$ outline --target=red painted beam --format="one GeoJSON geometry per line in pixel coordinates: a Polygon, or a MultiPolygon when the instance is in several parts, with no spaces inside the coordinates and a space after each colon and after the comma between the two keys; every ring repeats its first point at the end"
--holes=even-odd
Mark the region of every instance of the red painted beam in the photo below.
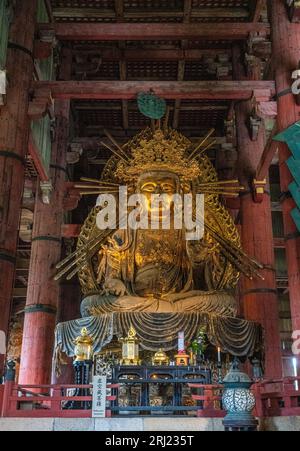
{"type": "Polygon", "coordinates": [[[269,170],[277,150],[278,150],[279,146],[278,142],[273,140],[273,138],[275,134],[275,129],[274,129],[265,147],[262,155],[259,162],[257,169],[255,178],[257,181],[261,181],[265,180],[268,176],[269,170]]]}
{"type": "Polygon", "coordinates": [[[208,100],[247,100],[255,96],[257,101],[268,101],[273,96],[275,89],[275,85],[273,81],[184,81],[182,82],[174,81],[70,81],[38,81],[33,84],[33,89],[45,88],[50,89],[53,99],[91,99],[106,100],[113,99],[134,100],[140,92],[147,92],[151,90],[157,95],[167,99],[185,99],[208,100]]]}
{"type": "Polygon", "coordinates": [[[258,23],[194,23],[190,24],[176,23],[177,24],[142,23],[59,23],[53,24],[40,24],[39,29],[40,33],[47,32],[54,30],[57,39],[63,41],[68,41],[72,40],[81,41],[87,40],[98,41],[144,40],[177,40],[190,39],[223,40],[240,40],[247,39],[250,33],[259,33],[263,35],[268,35],[271,31],[269,25],[258,23]]]}

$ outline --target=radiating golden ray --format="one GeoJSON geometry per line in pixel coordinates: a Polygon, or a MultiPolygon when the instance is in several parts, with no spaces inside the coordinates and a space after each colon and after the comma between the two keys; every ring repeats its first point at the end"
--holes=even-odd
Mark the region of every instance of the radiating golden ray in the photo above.
{"type": "MultiPolygon", "coordinates": [[[[238,184],[239,182],[239,180],[225,180],[223,181],[216,181],[204,183],[200,183],[197,185],[202,186],[203,185],[210,186],[214,185],[231,184],[238,184]]],[[[244,190],[244,187],[243,188],[244,190]]]]}
{"type": "Polygon", "coordinates": [[[250,257],[240,248],[233,243],[229,241],[225,238],[207,222],[203,221],[203,219],[200,220],[194,217],[193,219],[196,220],[196,223],[205,227],[214,239],[220,244],[222,253],[228,258],[230,262],[234,265],[245,275],[251,279],[253,279],[253,275],[254,275],[264,280],[264,277],[257,271],[263,269],[263,265],[258,262],[254,259],[250,257]]]}
{"type": "Polygon", "coordinates": [[[90,182],[103,185],[105,184],[106,185],[116,186],[120,186],[120,184],[111,182],[109,182],[101,180],[94,179],[83,177],[80,180],[84,182],[90,182]]]}
{"type": "Polygon", "coordinates": [[[102,186],[98,185],[94,186],[90,185],[77,184],[73,186],[76,188],[90,189],[97,190],[118,190],[117,187],[109,186],[102,186]]]}
{"type": "Polygon", "coordinates": [[[200,142],[192,152],[189,157],[188,159],[191,160],[192,158],[197,152],[207,141],[215,131],[215,130],[213,127],[208,133],[206,137],[200,142]]]}
{"type": "Polygon", "coordinates": [[[101,144],[109,150],[116,156],[120,159],[126,164],[128,164],[129,161],[126,157],[126,159],[114,149],[102,141],[101,140],[101,144]]]}
{"type": "Polygon", "coordinates": [[[229,197],[235,197],[233,198],[239,197],[239,193],[229,192],[224,192],[216,191],[218,192],[212,191],[203,191],[200,193],[197,194],[206,194],[217,195],[229,197]]]}
{"type": "Polygon", "coordinates": [[[120,192],[118,191],[105,191],[101,190],[103,191],[84,191],[80,192],[80,195],[91,195],[100,194],[98,195],[103,194],[114,194],[120,192]]]}
{"type": "Polygon", "coordinates": [[[125,160],[130,161],[130,159],[123,149],[122,148],[116,141],[112,136],[107,130],[104,130],[104,133],[111,142],[118,150],[120,153],[125,159],[125,160]]]}
{"type": "Polygon", "coordinates": [[[244,189],[239,187],[227,186],[216,185],[214,186],[200,186],[196,187],[199,189],[210,190],[224,190],[237,191],[239,192],[244,190],[244,189]]]}
{"type": "Polygon", "coordinates": [[[217,143],[217,140],[215,139],[213,139],[213,141],[207,145],[207,146],[200,150],[200,152],[191,159],[193,160],[197,157],[201,156],[203,154],[217,143]]]}
{"type": "MultiPolygon", "coordinates": [[[[108,229],[98,233],[95,237],[91,239],[81,248],[76,250],[62,261],[57,264],[56,268],[61,270],[56,274],[54,279],[58,280],[66,274],[75,266],[77,267],[71,271],[66,278],[69,280],[81,270],[86,264],[87,259],[93,255],[93,250],[111,234],[114,232],[108,229]]],[[[121,222],[125,218],[119,218],[121,222]]]]}

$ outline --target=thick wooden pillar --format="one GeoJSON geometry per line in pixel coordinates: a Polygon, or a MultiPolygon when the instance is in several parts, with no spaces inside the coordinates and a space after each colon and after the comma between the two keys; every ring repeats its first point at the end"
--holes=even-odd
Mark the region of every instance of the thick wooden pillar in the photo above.
{"type": "Polygon", "coordinates": [[[61,229],[63,221],[63,203],[66,172],[66,155],[69,136],[69,113],[70,105],[69,101],[60,101],[55,104],[56,124],[56,135],[52,150],[51,178],[54,188],[49,205],[43,204],[39,193],[36,198],[32,247],[24,325],[19,381],[23,384],[48,384],[51,380],[52,357],[53,351],[54,333],[59,295],[59,284],[53,280],[56,263],[60,260],[61,252],[61,229]]]}
{"type": "MultiPolygon", "coordinates": [[[[292,82],[291,76],[293,71],[299,68],[300,24],[293,24],[289,21],[284,1],[278,0],[271,0],[269,4],[271,23],[273,52],[272,61],[275,72],[277,94],[278,112],[277,120],[278,126],[278,131],[282,131],[291,125],[300,120],[300,109],[296,104],[295,99],[290,89],[292,82]]],[[[290,300],[293,329],[300,330],[300,235],[290,215],[291,210],[295,208],[295,204],[288,192],[288,186],[292,180],[291,174],[285,162],[291,155],[291,154],[286,144],[282,143],[280,146],[279,158],[280,162],[280,173],[282,197],[282,204],[286,246],[288,271],[290,300]]]]}
{"type": "Polygon", "coordinates": [[[261,323],[265,331],[265,351],[266,355],[265,370],[266,377],[281,377],[282,367],[280,344],[278,301],[277,296],[274,261],[273,235],[272,228],[271,205],[269,193],[264,193],[262,203],[255,203],[252,194],[252,183],[259,160],[264,148],[264,129],[261,130],[257,141],[251,141],[247,125],[247,120],[251,112],[251,106],[249,102],[244,102],[237,105],[236,110],[239,157],[239,175],[242,183],[246,188],[246,192],[241,195],[241,232],[243,249],[265,266],[261,273],[265,280],[257,278],[250,280],[243,276],[241,286],[241,309],[245,318],[261,323]]]}
{"type": "MultiPolygon", "coordinates": [[[[7,336],[11,305],[15,268],[18,233],[24,181],[25,157],[27,150],[30,123],[28,117],[29,89],[33,74],[33,64],[32,51],[36,20],[37,0],[27,1],[17,0],[9,36],[10,43],[7,58],[7,73],[9,81],[7,93],[6,105],[0,108],[0,313],[0,330],[4,331],[7,336]]],[[[0,376],[3,370],[4,356],[0,355],[0,376]]]]}

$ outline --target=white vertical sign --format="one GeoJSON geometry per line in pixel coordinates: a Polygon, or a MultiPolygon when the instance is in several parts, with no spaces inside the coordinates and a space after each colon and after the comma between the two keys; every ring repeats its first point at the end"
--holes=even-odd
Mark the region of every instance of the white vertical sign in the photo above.
{"type": "Polygon", "coordinates": [[[92,413],[92,417],[95,418],[105,418],[106,414],[106,405],[107,383],[107,377],[105,376],[94,376],[93,379],[93,394],[92,413]]]}
{"type": "Polygon", "coordinates": [[[185,351],[184,334],[184,332],[179,332],[178,335],[178,352],[180,352],[185,351]]]}

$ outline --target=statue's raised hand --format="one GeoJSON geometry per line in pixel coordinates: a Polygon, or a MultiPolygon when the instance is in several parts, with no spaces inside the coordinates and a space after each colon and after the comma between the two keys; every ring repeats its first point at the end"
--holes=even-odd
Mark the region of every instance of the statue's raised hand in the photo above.
{"type": "Polygon", "coordinates": [[[105,291],[110,292],[108,293],[113,294],[119,296],[124,296],[127,292],[127,290],[124,284],[121,280],[117,279],[107,279],[105,282],[103,287],[105,291]]]}

